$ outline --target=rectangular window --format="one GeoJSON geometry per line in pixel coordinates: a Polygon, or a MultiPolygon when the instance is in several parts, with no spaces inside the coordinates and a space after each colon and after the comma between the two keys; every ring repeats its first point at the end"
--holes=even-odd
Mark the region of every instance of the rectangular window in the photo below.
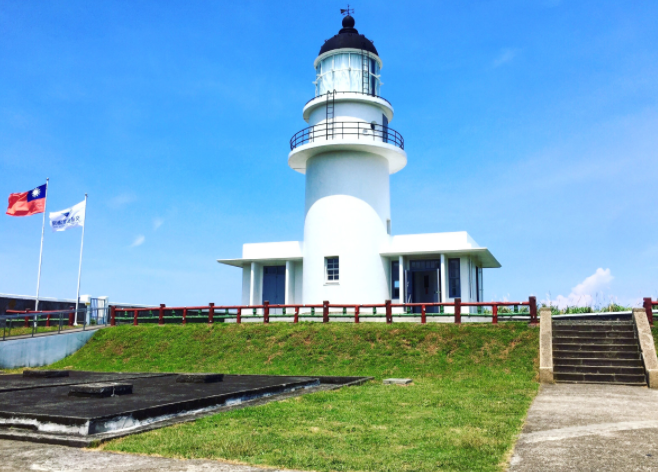
{"type": "Polygon", "coordinates": [[[392,283],[391,296],[392,299],[400,299],[400,291],[399,268],[399,261],[392,261],[391,266],[391,279],[392,283]]]}
{"type": "Polygon", "coordinates": [[[339,257],[326,257],[325,260],[325,268],[326,282],[339,282],[339,257]]]}
{"type": "Polygon", "coordinates": [[[483,292],[483,275],[482,268],[478,267],[477,270],[477,301],[481,302],[484,301],[483,292]]]}
{"type": "Polygon", "coordinates": [[[461,298],[460,275],[460,258],[451,258],[448,263],[449,279],[449,298],[461,298]]]}

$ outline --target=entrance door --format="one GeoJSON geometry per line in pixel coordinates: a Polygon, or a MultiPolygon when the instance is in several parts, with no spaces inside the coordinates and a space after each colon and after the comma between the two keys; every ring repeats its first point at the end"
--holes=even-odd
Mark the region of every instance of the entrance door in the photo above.
{"type": "MultiPolygon", "coordinates": [[[[436,303],[439,301],[438,278],[438,274],[437,270],[418,270],[413,272],[413,303],[436,303]]],[[[427,307],[427,312],[437,312],[436,307],[427,307]]],[[[420,312],[420,306],[417,310],[414,311],[420,312]]]]}
{"type": "Polygon", "coordinates": [[[269,301],[270,304],[285,304],[285,266],[265,266],[263,269],[263,280],[262,301],[269,301]]]}

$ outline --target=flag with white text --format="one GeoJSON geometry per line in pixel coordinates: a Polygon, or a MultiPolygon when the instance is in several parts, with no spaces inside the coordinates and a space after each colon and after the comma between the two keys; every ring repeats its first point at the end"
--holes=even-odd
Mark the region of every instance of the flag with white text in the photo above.
{"type": "Polygon", "coordinates": [[[67,209],[56,212],[51,212],[49,215],[51,228],[55,232],[60,231],[64,231],[71,228],[84,226],[86,209],[86,202],[84,201],[67,209]]]}

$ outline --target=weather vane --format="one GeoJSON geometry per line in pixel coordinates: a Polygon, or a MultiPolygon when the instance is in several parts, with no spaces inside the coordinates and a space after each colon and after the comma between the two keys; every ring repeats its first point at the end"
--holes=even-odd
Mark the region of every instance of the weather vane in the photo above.
{"type": "Polygon", "coordinates": [[[347,8],[348,9],[340,9],[341,14],[344,15],[350,15],[354,13],[354,9],[352,7],[351,9],[348,3],[347,8]]]}

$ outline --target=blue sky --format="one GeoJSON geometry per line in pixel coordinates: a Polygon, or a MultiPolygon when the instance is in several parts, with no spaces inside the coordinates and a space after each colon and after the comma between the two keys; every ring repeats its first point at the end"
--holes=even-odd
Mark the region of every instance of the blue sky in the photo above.
{"type": "MultiPolygon", "coordinates": [[[[240,257],[242,243],[302,239],[305,178],[287,167],[288,139],[305,125],[301,108],[314,93],[312,64],[323,42],[339,30],[341,2],[105,1],[1,1],[0,10],[0,196],[31,189],[50,177],[49,211],[62,210],[89,195],[82,291],[124,302],[186,304],[239,302],[241,278],[238,269],[217,265],[216,258],[240,257]]],[[[390,125],[404,136],[409,165],[390,180],[394,234],[465,230],[495,254],[504,267],[485,271],[486,299],[521,299],[533,294],[545,299],[634,301],[643,296],[658,296],[658,27],[658,4],[654,1],[512,1],[390,2],[378,0],[354,3],[356,27],[374,41],[384,62],[382,95],[393,103],[397,115],[390,125]]],[[[0,216],[0,293],[34,294],[36,284],[41,217],[16,218],[0,216]]],[[[75,297],[80,231],[46,232],[41,295],[68,298],[75,297]]]]}

